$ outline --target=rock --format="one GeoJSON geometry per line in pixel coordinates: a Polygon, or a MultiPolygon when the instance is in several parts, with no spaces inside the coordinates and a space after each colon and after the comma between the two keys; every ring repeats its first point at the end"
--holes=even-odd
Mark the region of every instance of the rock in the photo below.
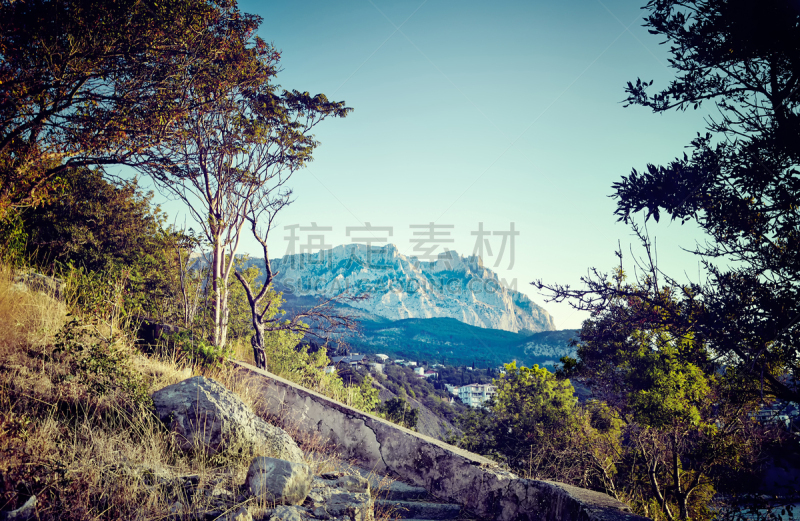
{"type": "Polygon", "coordinates": [[[356,476],[341,476],[336,481],[318,478],[314,479],[314,485],[308,496],[306,504],[313,517],[321,519],[335,519],[339,518],[352,521],[370,521],[374,518],[373,501],[368,491],[369,485],[364,478],[356,476]],[[361,490],[365,492],[350,492],[342,486],[357,490],[361,490]]]}
{"type": "Polygon", "coordinates": [[[345,475],[338,478],[336,487],[337,486],[353,493],[363,493],[370,494],[370,486],[368,480],[360,476],[345,475]]]}
{"type": "Polygon", "coordinates": [[[301,515],[302,510],[297,507],[287,506],[277,506],[269,520],[274,521],[302,521],[303,517],[301,515]]]}
{"type": "Polygon", "coordinates": [[[42,292],[59,300],[62,299],[64,283],[61,279],[48,276],[28,270],[19,272],[15,275],[13,280],[17,289],[28,289],[32,291],[42,292]]]}
{"type": "Polygon", "coordinates": [[[279,504],[300,504],[305,500],[311,488],[312,479],[310,467],[306,464],[290,462],[285,460],[265,457],[258,457],[253,460],[248,471],[246,483],[250,491],[254,495],[279,504]]]}
{"type": "Polygon", "coordinates": [[[332,494],[328,500],[322,505],[314,510],[315,516],[325,518],[346,517],[353,521],[372,521],[374,518],[373,503],[369,494],[365,493],[354,493],[343,492],[332,494]]]}
{"type": "Polygon", "coordinates": [[[179,501],[175,501],[170,507],[170,511],[172,514],[176,514],[181,513],[184,509],[184,504],[179,501]]]}
{"type": "Polygon", "coordinates": [[[294,462],[303,462],[303,453],[287,433],[278,427],[269,424],[254,414],[238,397],[216,381],[201,376],[197,376],[167,387],[153,393],[152,398],[159,418],[167,424],[171,430],[179,435],[181,447],[185,450],[202,447],[213,453],[217,452],[227,445],[241,442],[254,445],[257,453],[269,454],[282,459],[294,462]]]}
{"type": "Polygon", "coordinates": [[[0,521],[27,521],[34,518],[37,502],[36,496],[34,495],[29,498],[20,508],[7,512],[0,512],[0,521]]]}

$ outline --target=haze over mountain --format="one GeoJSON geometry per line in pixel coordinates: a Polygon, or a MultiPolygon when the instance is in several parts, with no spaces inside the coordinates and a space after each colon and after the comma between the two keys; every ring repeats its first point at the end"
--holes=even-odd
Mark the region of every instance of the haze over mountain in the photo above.
{"type": "Polygon", "coordinates": [[[277,274],[274,282],[279,289],[296,297],[309,296],[334,296],[346,291],[352,294],[369,294],[368,298],[348,304],[377,316],[392,320],[423,318],[452,318],[473,326],[517,332],[532,332],[556,330],[555,322],[548,312],[521,293],[506,286],[493,271],[483,266],[481,259],[476,256],[463,257],[454,251],[444,251],[434,260],[426,261],[400,253],[395,245],[389,244],[383,247],[369,247],[363,244],[349,244],[311,254],[288,255],[271,261],[273,269],[277,274]]]}

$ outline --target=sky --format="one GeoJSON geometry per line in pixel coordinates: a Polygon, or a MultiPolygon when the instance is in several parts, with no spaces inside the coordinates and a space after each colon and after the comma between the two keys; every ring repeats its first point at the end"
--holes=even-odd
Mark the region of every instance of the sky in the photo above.
{"type": "MultiPolygon", "coordinates": [[[[484,265],[550,312],[558,328],[578,328],[588,314],[547,300],[529,284],[536,279],[578,287],[591,266],[607,272],[619,263],[614,253],[619,244],[625,253],[641,254],[628,226],[615,220],[611,185],[636,168],[665,163],[682,154],[692,138],[705,129],[703,111],[656,114],[642,107],[623,107],[627,81],[654,80],[653,90],[665,87],[674,74],[668,67],[668,48],[642,26],[645,13],[636,2],[611,0],[515,1],[426,0],[402,1],[366,0],[284,2],[253,0],[240,3],[241,10],[264,17],[258,35],[283,52],[277,82],[284,88],[323,94],[354,109],[346,119],[326,120],[313,130],[320,143],[309,166],[294,175],[291,184],[296,201],[283,210],[269,240],[271,257],[279,257],[306,244],[332,246],[351,243],[367,235],[375,238],[374,246],[392,241],[405,255],[435,255],[447,248],[464,255],[482,253],[484,265]]],[[[656,242],[659,267],[675,277],[698,281],[698,259],[681,248],[691,248],[702,235],[689,224],[663,222],[648,228],[656,242]]],[[[169,201],[163,207],[179,222],[182,210],[169,201]]],[[[253,242],[245,242],[242,252],[260,253],[253,242]]]]}

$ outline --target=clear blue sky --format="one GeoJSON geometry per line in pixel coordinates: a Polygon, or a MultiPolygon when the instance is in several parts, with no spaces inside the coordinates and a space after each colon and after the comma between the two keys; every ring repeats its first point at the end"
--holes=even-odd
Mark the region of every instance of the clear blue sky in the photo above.
{"type": "MultiPolygon", "coordinates": [[[[563,305],[548,304],[528,283],[534,279],[573,284],[593,265],[606,271],[615,265],[618,240],[626,251],[633,240],[626,225],[615,223],[611,185],[633,168],[674,159],[704,125],[702,112],[656,115],[643,108],[622,106],[625,82],[641,77],[662,88],[671,77],[665,47],[642,27],[644,13],[636,2],[611,0],[515,1],[416,0],[412,1],[357,0],[292,2],[242,1],[241,9],[264,17],[259,35],[282,51],[281,86],[345,101],[355,111],[345,119],[323,122],[314,133],[321,143],[310,166],[296,174],[292,184],[297,201],[284,212],[270,242],[273,258],[287,253],[286,225],[332,227],[328,232],[297,231],[301,242],[321,233],[327,245],[349,244],[358,233],[346,234],[347,226],[392,226],[390,239],[406,254],[415,254],[411,225],[442,224],[452,242],[439,245],[466,255],[474,251],[480,221],[488,232],[518,230],[512,267],[509,243],[496,268],[503,235],[487,235],[493,256],[484,248],[484,263],[552,313],[559,328],[577,328],[586,316],[563,305]]],[[[658,240],[659,264],[668,272],[698,280],[697,260],[678,247],[691,247],[698,236],[690,227],[666,223],[650,229],[658,240]]],[[[244,251],[258,252],[248,243],[244,251]]]]}

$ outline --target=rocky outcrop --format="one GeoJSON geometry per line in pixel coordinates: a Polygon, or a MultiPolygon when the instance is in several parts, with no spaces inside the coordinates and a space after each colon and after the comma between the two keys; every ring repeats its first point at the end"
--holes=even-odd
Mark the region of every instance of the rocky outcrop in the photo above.
{"type": "Polygon", "coordinates": [[[201,376],[197,376],[164,388],[154,393],[152,397],[158,415],[178,437],[182,449],[202,448],[212,453],[218,452],[226,445],[240,443],[252,445],[256,452],[299,463],[303,461],[303,454],[293,439],[283,430],[266,422],[254,414],[238,397],[216,381],[201,376]]]}

